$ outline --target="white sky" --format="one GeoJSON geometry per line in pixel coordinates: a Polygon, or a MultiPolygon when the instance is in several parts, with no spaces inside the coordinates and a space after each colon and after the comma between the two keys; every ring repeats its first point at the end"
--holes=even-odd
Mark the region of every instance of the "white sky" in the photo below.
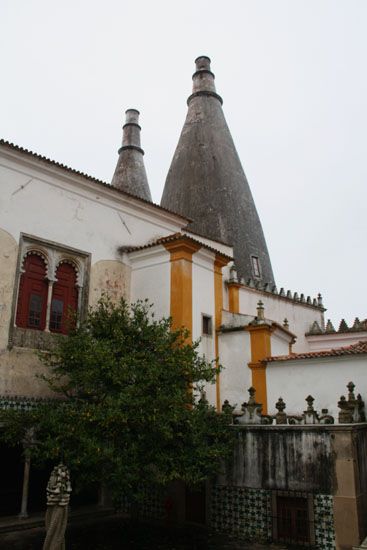
{"type": "Polygon", "coordinates": [[[131,107],[140,109],[145,161],[154,201],[159,203],[165,179],[186,114],[186,100],[190,92],[195,58],[201,54],[211,57],[218,92],[224,99],[224,111],[250,184],[263,226],[278,287],[314,296],[321,290],[329,316],[337,324],[343,316],[349,324],[355,316],[367,318],[366,190],[367,116],[366,102],[367,0],[175,0],[62,0],[1,0],[0,7],[1,86],[0,91],[0,137],[109,182],[116,164],[124,111],[131,107]]]}

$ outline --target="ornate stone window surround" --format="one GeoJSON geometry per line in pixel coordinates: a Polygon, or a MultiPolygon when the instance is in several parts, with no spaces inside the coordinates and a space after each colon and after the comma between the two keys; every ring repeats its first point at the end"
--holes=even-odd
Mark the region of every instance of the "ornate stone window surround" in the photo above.
{"type": "MultiPolygon", "coordinates": [[[[50,241],[45,240],[28,234],[21,233],[20,238],[18,260],[14,288],[11,324],[9,334],[9,346],[18,345],[28,347],[28,345],[22,344],[17,337],[17,332],[22,331],[28,333],[27,341],[38,340],[37,336],[32,337],[32,334],[37,332],[50,333],[49,325],[50,325],[51,302],[53,286],[57,281],[56,272],[59,265],[63,263],[68,263],[72,265],[76,273],[76,284],[78,291],[78,308],[77,308],[79,320],[85,316],[88,305],[89,279],[90,271],[90,261],[91,257],[90,253],[85,252],[50,241]],[[35,254],[40,256],[44,260],[46,268],[46,278],[48,282],[47,307],[46,314],[46,328],[42,331],[30,329],[21,329],[16,326],[16,312],[18,300],[20,277],[24,270],[24,261],[29,254],[35,254]]],[[[37,345],[33,347],[43,347],[37,345]]]]}

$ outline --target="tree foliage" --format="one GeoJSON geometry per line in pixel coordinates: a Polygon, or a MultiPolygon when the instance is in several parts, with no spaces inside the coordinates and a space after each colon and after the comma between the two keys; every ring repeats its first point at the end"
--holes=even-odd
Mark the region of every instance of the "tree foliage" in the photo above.
{"type": "Polygon", "coordinates": [[[229,418],[227,414],[219,414],[204,400],[196,397],[203,383],[215,381],[217,368],[198,354],[198,343],[187,344],[187,330],[172,330],[170,319],[155,320],[148,302],[139,302],[129,307],[124,300],[114,306],[107,298],[103,298],[79,327],[73,329],[69,337],[61,337],[56,350],[50,354],[42,354],[42,360],[49,366],[49,374],[45,379],[58,398],[37,407],[29,413],[7,413],[5,436],[10,441],[18,441],[25,427],[36,426],[36,444],[30,449],[34,460],[40,462],[63,459],[81,485],[103,481],[117,498],[123,493],[136,501],[146,488],[152,485],[164,485],[174,480],[180,479],[190,484],[196,484],[217,472],[221,461],[231,450],[231,432],[228,428],[229,418]]]}

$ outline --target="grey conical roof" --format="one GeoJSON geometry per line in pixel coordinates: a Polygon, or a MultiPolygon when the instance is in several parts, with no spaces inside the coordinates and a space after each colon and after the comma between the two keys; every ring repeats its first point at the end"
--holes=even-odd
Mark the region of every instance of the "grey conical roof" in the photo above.
{"type": "Polygon", "coordinates": [[[212,239],[224,241],[233,245],[235,261],[239,276],[245,278],[255,278],[264,282],[275,283],[270,260],[262,228],[248,183],[223,113],[221,97],[216,93],[213,74],[210,69],[210,58],[202,56],[196,59],[196,71],[193,76],[193,93],[188,99],[188,113],[167,177],[161,202],[162,206],[182,214],[193,220],[188,228],[212,239]],[[256,273],[253,257],[258,258],[260,266],[260,274],[256,273]]]}
{"type": "Polygon", "coordinates": [[[140,136],[141,128],[139,124],[139,111],[129,108],[126,112],[126,121],[123,127],[123,132],[122,147],[118,150],[119,155],[115,171],[111,183],[112,186],[146,200],[152,201],[143,158],[144,152],[141,147],[140,136]]]}

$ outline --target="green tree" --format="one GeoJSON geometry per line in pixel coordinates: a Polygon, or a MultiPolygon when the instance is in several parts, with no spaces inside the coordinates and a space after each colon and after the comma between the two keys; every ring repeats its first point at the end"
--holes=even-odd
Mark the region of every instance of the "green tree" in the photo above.
{"type": "Polygon", "coordinates": [[[145,302],[139,302],[129,307],[123,299],[117,306],[104,297],[79,327],[73,329],[69,337],[61,337],[54,352],[41,354],[42,361],[48,365],[50,374],[44,378],[59,398],[36,407],[28,413],[8,412],[3,416],[7,426],[4,437],[14,442],[20,439],[25,428],[35,425],[36,445],[31,448],[32,459],[39,462],[64,460],[71,470],[74,478],[81,486],[102,481],[117,499],[123,494],[134,501],[142,499],[143,490],[153,485],[162,486],[179,479],[189,484],[197,484],[217,472],[221,462],[231,451],[230,414],[218,414],[204,399],[198,400],[197,396],[204,382],[214,382],[217,371],[215,364],[207,362],[198,352],[198,343],[187,343],[188,332],[184,330],[172,330],[170,319],[155,320],[150,306],[145,302]]]}

